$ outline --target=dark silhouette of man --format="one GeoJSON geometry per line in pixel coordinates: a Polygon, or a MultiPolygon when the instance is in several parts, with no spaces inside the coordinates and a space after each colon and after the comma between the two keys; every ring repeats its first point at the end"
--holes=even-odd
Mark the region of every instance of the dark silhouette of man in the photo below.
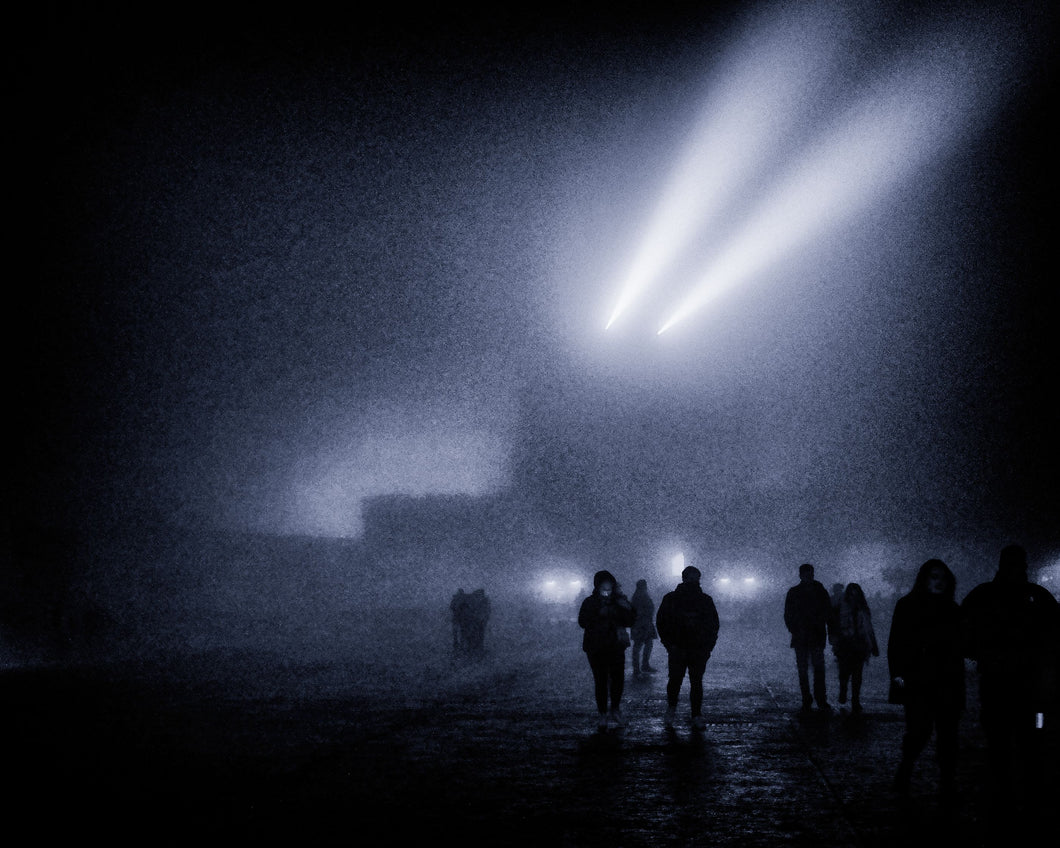
{"type": "Polygon", "coordinates": [[[692,565],[682,570],[682,583],[662,598],[656,618],[656,628],[661,642],[668,653],[667,707],[664,723],[668,729],[673,727],[681,687],[686,673],[689,677],[691,718],[694,728],[703,729],[707,724],[702,716],[703,682],[706,665],[716,644],[720,627],[719,617],[713,600],[700,586],[701,572],[692,565]]]}
{"type": "Polygon", "coordinates": [[[1060,605],[1049,591],[1028,579],[1027,553],[1020,545],[1008,545],[1000,553],[998,568],[992,580],[975,586],[960,604],[964,655],[975,661],[978,673],[980,722],[987,742],[988,761],[996,795],[1003,809],[1025,804],[1040,808],[1047,792],[1056,791],[1045,784],[1042,731],[1060,717],[1058,706],[1058,665],[1060,661],[1060,605]]]}
{"type": "Polygon", "coordinates": [[[832,616],[831,596],[821,583],[814,578],[814,565],[805,562],[799,568],[800,583],[788,589],[785,600],[784,617],[785,624],[791,635],[790,645],[795,651],[797,669],[802,701],[802,711],[808,711],[815,700],[820,710],[830,712],[832,707],[827,703],[824,652],[832,616]],[[813,689],[811,694],[808,670],[811,665],[813,672],[813,689]]]}
{"type": "Polygon", "coordinates": [[[630,600],[637,617],[631,629],[632,647],[631,653],[633,676],[638,677],[642,674],[653,674],[657,671],[649,662],[657,632],[655,622],[655,605],[648,591],[646,579],[638,579],[633,596],[630,600]]]}

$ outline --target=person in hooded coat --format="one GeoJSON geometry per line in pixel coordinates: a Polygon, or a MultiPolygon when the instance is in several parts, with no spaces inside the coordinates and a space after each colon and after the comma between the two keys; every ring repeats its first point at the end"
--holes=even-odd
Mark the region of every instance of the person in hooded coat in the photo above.
{"type": "Polygon", "coordinates": [[[657,670],[649,664],[654,642],[658,635],[655,623],[655,604],[648,592],[646,579],[639,579],[630,602],[636,613],[636,620],[631,629],[632,649],[631,653],[633,676],[638,677],[642,674],[654,674],[657,670]]]}
{"type": "Polygon", "coordinates": [[[955,600],[956,579],[949,567],[939,559],[930,559],[920,567],[911,591],[897,601],[892,617],[887,648],[888,665],[892,683],[889,701],[904,704],[905,728],[901,748],[901,760],[893,783],[895,791],[904,796],[908,794],[916,760],[927,744],[934,729],[940,777],[939,788],[942,799],[951,799],[954,791],[958,751],[958,733],[960,716],[965,704],[965,680],[961,633],[960,610],[955,600]]]}
{"type": "Polygon", "coordinates": [[[604,569],[594,574],[594,591],[581,603],[577,622],[583,631],[582,647],[587,656],[594,680],[594,691],[598,714],[598,728],[604,730],[611,726],[622,727],[625,722],[620,708],[624,688],[625,652],[630,643],[627,628],[635,623],[636,614],[628,598],[621,592],[621,588],[613,574],[604,569]]]}
{"type": "Polygon", "coordinates": [[[1047,777],[1044,737],[1060,714],[1060,606],[1048,589],[1029,580],[1026,550],[1020,545],[1009,545],[1002,549],[994,578],[971,589],[961,605],[965,657],[975,661],[978,674],[979,718],[987,744],[988,762],[995,793],[1003,806],[1043,806],[1046,802],[1042,793],[1055,791],[1047,777]]]}
{"type": "Polygon", "coordinates": [[[656,618],[656,625],[660,640],[668,653],[667,709],[664,722],[668,729],[673,727],[681,687],[686,673],[690,684],[690,698],[691,720],[697,730],[707,726],[701,712],[703,699],[703,679],[707,663],[717,642],[720,626],[719,617],[712,597],[703,591],[700,584],[701,572],[692,565],[682,570],[682,583],[662,598],[656,618]]]}

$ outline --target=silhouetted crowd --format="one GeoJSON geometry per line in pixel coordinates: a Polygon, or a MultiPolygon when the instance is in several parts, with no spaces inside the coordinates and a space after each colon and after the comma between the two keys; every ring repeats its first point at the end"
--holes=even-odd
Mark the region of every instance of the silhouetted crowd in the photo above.
{"type": "MultiPolygon", "coordinates": [[[[958,733],[960,717],[966,705],[965,659],[974,660],[978,674],[980,721],[987,743],[992,796],[1014,810],[1043,804],[1053,788],[1047,784],[1041,730],[1057,717],[1060,699],[1060,605],[1049,591],[1029,580],[1026,550],[1015,544],[1002,549],[995,578],[973,588],[959,604],[956,598],[956,578],[941,559],[928,559],[917,571],[910,591],[896,600],[885,649],[889,675],[888,702],[904,706],[905,727],[892,787],[901,798],[908,796],[917,761],[934,734],[939,772],[938,793],[943,804],[953,800],[959,752],[958,733]]],[[[622,704],[626,650],[632,645],[634,678],[656,671],[649,663],[653,639],[658,638],[668,653],[665,727],[673,728],[684,679],[688,678],[691,726],[699,731],[707,726],[702,713],[704,672],[719,637],[719,618],[713,599],[701,588],[701,571],[688,565],[675,589],[665,595],[656,612],[643,579],[630,600],[613,574],[603,569],[595,574],[593,591],[580,605],[578,621],[594,684],[599,731],[623,727],[622,704]]],[[[833,712],[827,697],[825,651],[830,646],[837,664],[839,705],[849,704],[852,717],[863,714],[862,692],[864,665],[881,654],[868,601],[859,583],[834,584],[831,595],[816,578],[813,564],[799,566],[799,582],[787,591],[782,615],[795,655],[802,714],[833,712]]]]}

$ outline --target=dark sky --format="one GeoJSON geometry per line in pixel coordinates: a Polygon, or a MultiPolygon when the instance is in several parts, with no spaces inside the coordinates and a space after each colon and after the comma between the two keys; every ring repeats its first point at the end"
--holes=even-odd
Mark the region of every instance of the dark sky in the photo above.
{"type": "MultiPolygon", "coordinates": [[[[328,535],[359,533],[361,499],[377,494],[516,493],[529,505],[586,535],[675,534],[741,545],[753,541],[851,544],[922,537],[1020,539],[1042,554],[1059,552],[1055,284],[1046,276],[1055,157],[1045,150],[1051,102],[1053,19],[1046,3],[971,4],[972,35],[953,50],[956,78],[975,88],[968,100],[924,92],[951,111],[876,162],[895,182],[865,187],[866,201],[664,336],[654,335],[662,297],[645,299],[616,332],[602,327],[671,172],[711,97],[750,67],[768,74],[779,62],[761,28],[787,14],[782,4],[731,3],[632,14],[472,12],[418,16],[205,15],[181,8],[170,21],[109,12],[28,12],[9,32],[9,166],[15,185],[13,249],[25,258],[15,280],[15,466],[13,519],[57,527],[105,525],[140,511],[176,521],[328,535]]],[[[915,72],[918,45],[943,45],[950,25],[936,3],[828,5],[823,28],[839,47],[827,77],[812,52],[802,59],[817,87],[736,196],[735,211],[694,238],[704,260],[738,219],[853,104],[887,102],[894,80],[915,72]]],[[[871,171],[845,148],[841,182],[871,171]]],[[[747,109],[772,117],[748,88],[747,109]]]]}

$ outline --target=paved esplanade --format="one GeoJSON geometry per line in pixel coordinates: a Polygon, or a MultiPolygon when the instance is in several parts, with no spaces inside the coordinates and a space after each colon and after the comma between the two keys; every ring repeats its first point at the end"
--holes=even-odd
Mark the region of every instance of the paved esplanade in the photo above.
{"type": "MultiPolygon", "coordinates": [[[[235,652],[210,654],[184,667],[188,677],[147,677],[167,682],[152,689],[120,680],[4,672],[8,772],[18,776],[18,809],[35,810],[38,834],[89,835],[131,831],[156,844],[205,835],[235,844],[255,844],[275,838],[296,843],[420,844],[574,846],[915,846],[929,841],[966,846],[1021,844],[1011,839],[991,840],[991,808],[972,688],[969,709],[962,720],[958,797],[952,808],[941,807],[933,791],[937,773],[932,744],[918,763],[910,800],[903,804],[889,791],[904,726],[900,708],[886,704],[886,658],[870,661],[863,690],[864,715],[800,715],[795,665],[781,627],[726,621],[705,678],[705,731],[694,731],[688,723],[688,683],[684,683],[675,729],[665,730],[665,652],[657,645],[652,660],[661,673],[636,681],[627,675],[624,729],[598,733],[590,670],[580,647],[580,632],[571,621],[529,620],[501,611],[491,626],[484,660],[450,665],[446,650],[421,651],[408,637],[409,630],[395,615],[388,648],[365,658],[362,639],[346,645],[330,634],[317,662],[235,652]]],[[[437,646],[447,646],[447,621],[439,614],[437,646]]],[[[836,699],[835,665],[829,663],[829,697],[836,699]]]]}
{"type": "Polygon", "coordinates": [[[886,657],[874,658],[866,669],[863,716],[854,717],[838,710],[834,661],[829,663],[829,695],[837,712],[802,717],[793,656],[781,630],[723,621],[723,636],[707,669],[704,713],[710,723],[704,732],[693,731],[688,721],[688,683],[684,682],[675,730],[664,729],[665,653],[657,643],[653,663],[661,673],[637,680],[627,677],[624,730],[596,731],[591,677],[575,627],[559,621],[549,630],[526,630],[508,642],[499,634],[486,664],[457,668],[438,696],[395,713],[373,730],[367,728],[355,749],[350,772],[359,808],[374,820],[388,821],[403,836],[428,821],[436,831],[482,845],[762,845],[871,846],[920,844],[931,836],[968,846],[991,844],[981,781],[984,755],[972,709],[963,719],[960,796],[952,807],[943,807],[934,795],[937,772],[932,742],[919,764],[910,801],[902,803],[889,791],[904,727],[901,708],[886,704],[886,657]],[[359,782],[357,774],[372,774],[371,781],[359,782]]]}

